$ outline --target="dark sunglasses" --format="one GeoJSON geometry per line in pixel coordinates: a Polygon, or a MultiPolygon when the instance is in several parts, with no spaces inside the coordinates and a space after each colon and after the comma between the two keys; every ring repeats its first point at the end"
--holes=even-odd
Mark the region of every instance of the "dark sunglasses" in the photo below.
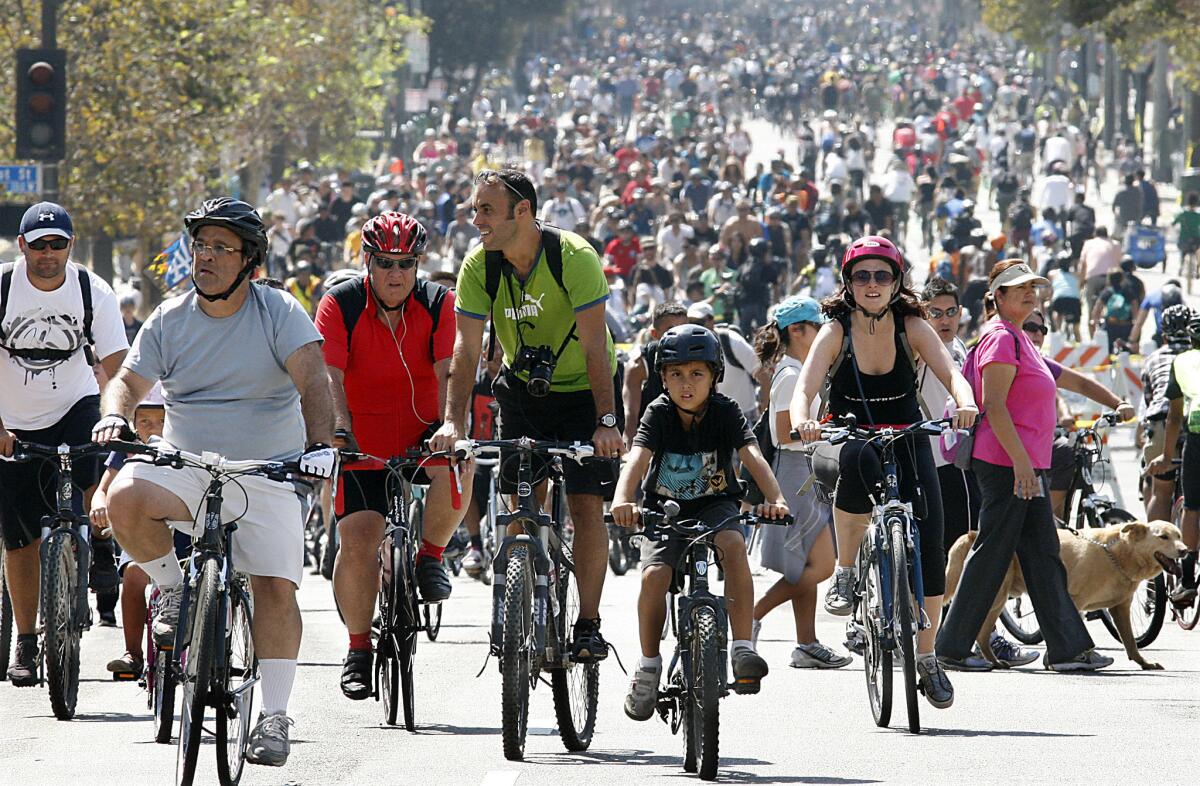
{"type": "Polygon", "coordinates": [[[30,248],[37,251],[43,251],[49,246],[52,250],[60,251],[66,249],[70,243],[70,239],[59,236],[51,238],[40,238],[36,240],[28,242],[26,245],[30,248]]]}
{"type": "Polygon", "coordinates": [[[957,306],[950,307],[944,310],[933,308],[928,308],[928,314],[931,319],[940,319],[944,317],[955,317],[961,312],[961,306],[957,306]]]}
{"type": "Polygon", "coordinates": [[[382,270],[390,270],[397,265],[402,270],[409,270],[415,267],[418,261],[418,257],[414,256],[405,257],[400,259],[385,258],[372,254],[370,256],[373,265],[382,270]]]}
{"type": "Polygon", "coordinates": [[[1049,330],[1046,325],[1033,322],[1025,322],[1022,326],[1023,330],[1028,333],[1040,333],[1044,336],[1048,334],[1049,330]]]}
{"type": "Polygon", "coordinates": [[[873,279],[876,284],[882,286],[891,285],[895,280],[895,274],[889,270],[879,270],[875,271],[859,270],[852,273],[850,277],[853,284],[860,286],[868,285],[873,279]]]}
{"type": "Polygon", "coordinates": [[[517,196],[519,201],[529,199],[519,191],[503,177],[502,173],[496,170],[486,169],[479,172],[475,182],[485,182],[490,185],[496,182],[500,182],[513,193],[517,196]]]}

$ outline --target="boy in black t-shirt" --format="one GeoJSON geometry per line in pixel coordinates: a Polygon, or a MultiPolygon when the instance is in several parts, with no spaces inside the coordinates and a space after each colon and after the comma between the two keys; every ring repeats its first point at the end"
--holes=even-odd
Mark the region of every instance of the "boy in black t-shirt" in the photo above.
{"type": "MultiPolygon", "coordinates": [[[[641,483],[647,507],[655,508],[668,499],[678,502],[682,519],[698,519],[720,527],[712,540],[725,573],[726,600],[734,640],[730,649],[735,679],[746,688],[738,692],[754,693],[768,668],[751,641],[753,586],[742,529],[737,519],[742,492],[733,463],[735,452],[769,501],[758,507],[761,516],[776,518],[788,515],[786,502],[737,403],[714,391],[725,369],[718,338],[703,326],[685,325],[669,329],[659,343],[655,373],[661,374],[665,391],[647,407],[620,478],[611,510],[614,521],[625,527],[634,528],[638,523],[637,490],[641,483]]],[[[663,667],[658,645],[666,614],[665,598],[684,545],[678,539],[644,544],[642,584],[638,607],[642,655],[624,706],[627,715],[638,721],[652,717],[663,667]]]]}

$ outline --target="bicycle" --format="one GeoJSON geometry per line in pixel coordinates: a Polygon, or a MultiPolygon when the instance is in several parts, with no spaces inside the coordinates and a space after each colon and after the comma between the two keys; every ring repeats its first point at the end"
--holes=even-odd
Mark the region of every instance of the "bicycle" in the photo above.
{"type": "Polygon", "coordinates": [[[609,549],[608,556],[610,569],[617,576],[623,576],[632,568],[636,567],[640,561],[640,551],[624,535],[621,528],[617,525],[608,523],[609,549]]]}
{"type": "MultiPolygon", "coordinates": [[[[1081,421],[1071,438],[1075,467],[1065,504],[1071,523],[1062,525],[1081,534],[1090,529],[1136,521],[1135,515],[1118,507],[1110,496],[1096,491],[1096,465],[1108,460],[1103,457],[1104,439],[1108,429],[1121,421],[1116,413],[1107,413],[1091,423],[1081,421]]],[[[1147,647],[1155,640],[1161,630],[1168,604],[1166,582],[1161,574],[1153,579],[1142,582],[1136,590],[1130,612],[1132,629],[1139,648],[1147,647]]],[[[1040,627],[1026,595],[1007,600],[1001,615],[1002,625],[1021,643],[1033,645],[1042,642],[1040,627]]],[[[1120,641],[1119,633],[1109,610],[1103,609],[1086,613],[1087,620],[1100,619],[1114,638],[1120,641]]]]}
{"type": "Polygon", "coordinates": [[[39,684],[48,683],[53,713],[59,721],[74,718],[78,695],[81,634],[91,626],[91,613],[88,598],[88,578],[91,560],[90,523],[86,517],[76,513],[72,462],[107,450],[93,443],[74,447],[67,445],[52,446],[16,441],[13,461],[44,459],[58,463],[55,513],[41,518],[42,541],[39,551],[41,571],[41,614],[42,636],[38,674],[39,684]]]}
{"type": "Polygon", "coordinates": [[[146,625],[145,662],[141,683],[147,694],[147,708],[151,711],[154,724],[154,738],[158,744],[171,744],[176,688],[175,676],[171,668],[173,646],[160,647],[155,643],[152,628],[159,606],[160,594],[158,588],[153,586],[147,606],[146,625]]]}
{"type": "MultiPolygon", "coordinates": [[[[1200,621],[1200,597],[1185,606],[1179,603],[1169,602],[1165,603],[1170,609],[1173,620],[1184,630],[1193,630],[1200,621]]],[[[1180,481],[1177,474],[1176,485],[1176,494],[1172,509],[1172,522],[1182,530],[1184,510],[1184,501],[1180,481]]],[[[1182,586],[1182,574],[1170,573],[1166,575],[1165,587],[1168,597],[1182,586]]],[[[1176,458],[1174,462],[1178,468],[1182,463],[1180,458],[1176,458]]]]}
{"type": "Polygon", "coordinates": [[[578,588],[574,580],[572,545],[564,526],[566,514],[562,469],[555,457],[582,462],[593,455],[593,447],[587,443],[543,441],[522,438],[513,440],[459,441],[453,451],[461,458],[505,452],[501,459],[502,466],[517,461],[517,510],[495,515],[495,527],[520,527],[519,534],[505,535],[497,547],[493,565],[493,601],[490,653],[498,658],[502,681],[502,739],[505,758],[515,761],[523,759],[528,722],[529,692],[536,687],[542,671],[549,671],[554,706],[561,739],[568,751],[584,751],[590,746],[596,722],[599,687],[599,663],[574,663],[570,653],[571,629],[579,610],[578,588]],[[534,456],[543,461],[553,488],[549,495],[550,513],[541,513],[534,495],[534,456]]]}
{"type": "Polygon", "coordinates": [[[869,703],[876,726],[887,727],[892,717],[892,661],[897,654],[902,664],[909,732],[920,733],[918,694],[921,690],[916,674],[915,640],[919,631],[929,628],[931,623],[923,612],[925,597],[920,555],[920,539],[911,502],[901,501],[895,450],[896,442],[914,436],[939,435],[953,423],[951,419],[921,421],[905,427],[860,428],[854,415],[843,416],[840,426],[821,429],[823,441],[835,446],[855,437],[879,445],[882,479],[873,498],[873,510],[856,558],[856,583],[847,634],[847,646],[862,655],[869,703]]]}
{"type": "Polygon", "coordinates": [[[253,720],[254,689],[259,678],[251,626],[253,607],[249,577],[236,571],[232,556],[231,540],[237,528],[236,520],[222,522],[223,491],[226,483],[254,475],[278,482],[308,483],[299,479],[298,462],[230,460],[213,453],[195,454],[184,451],[125,442],[110,442],[107,447],[115,451],[142,455],[155,465],[181,469],[188,466],[209,473],[210,479],[205,495],[202,531],[194,540],[192,553],[188,559],[170,665],[170,679],[180,689],[179,726],[176,778],[180,786],[190,786],[194,779],[207,709],[214,709],[218,777],[223,786],[237,786],[244,768],[246,747],[253,720]]]}
{"type": "MultiPolygon", "coordinates": [[[[702,780],[715,780],[719,763],[719,700],[728,695],[730,684],[727,671],[728,617],[725,598],[714,595],[710,590],[709,580],[710,566],[718,551],[713,541],[716,532],[734,520],[743,525],[769,524],[790,525],[794,519],[790,515],[777,519],[761,518],[751,513],[740,513],[714,526],[698,520],[678,520],[679,504],[668,500],[661,511],[639,509],[644,530],[623,535],[628,542],[637,537],[660,542],[681,537],[686,543],[676,565],[669,606],[671,627],[676,633],[676,646],[666,673],[666,687],[659,689],[656,710],[674,734],[684,731],[684,771],[697,773],[702,780]]],[[[733,692],[741,692],[735,680],[733,692]]],[[[611,516],[606,516],[606,523],[613,524],[611,516]]]]}

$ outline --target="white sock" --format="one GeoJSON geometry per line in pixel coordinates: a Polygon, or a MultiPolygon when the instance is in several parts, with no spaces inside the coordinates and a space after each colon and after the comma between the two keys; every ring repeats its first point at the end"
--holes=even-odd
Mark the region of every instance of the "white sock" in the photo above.
{"type": "Polygon", "coordinates": [[[748,640],[734,640],[732,643],[731,651],[735,651],[742,648],[754,651],[754,647],[752,641],[748,640]]]}
{"type": "Polygon", "coordinates": [[[639,669],[654,670],[661,670],[662,664],[662,657],[661,655],[651,658],[644,656],[640,656],[638,667],[639,669]]]}
{"type": "Polygon", "coordinates": [[[262,690],[262,711],[264,715],[279,714],[286,714],[288,702],[293,685],[298,661],[294,659],[263,659],[259,662],[262,690]]]}
{"type": "Polygon", "coordinates": [[[173,549],[163,556],[138,564],[152,581],[162,590],[179,586],[185,579],[177,556],[173,549]]]}
{"type": "Polygon", "coordinates": [[[843,566],[839,565],[835,567],[838,574],[847,573],[854,573],[854,566],[843,566]]]}
{"type": "Polygon", "coordinates": [[[936,652],[917,652],[917,661],[928,661],[936,659],[936,652]]]}

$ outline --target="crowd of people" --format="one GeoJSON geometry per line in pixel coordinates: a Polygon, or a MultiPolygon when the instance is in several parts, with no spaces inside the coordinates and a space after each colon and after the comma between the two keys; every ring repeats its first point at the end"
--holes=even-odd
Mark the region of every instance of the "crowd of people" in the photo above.
{"type": "MultiPolygon", "coordinates": [[[[1131,420],[1134,406],[1080,373],[1045,359],[1039,349],[1049,330],[1135,350],[1153,315],[1142,410],[1153,516],[1168,517],[1178,443],[1184,447],[1184,601],[1195,599],[1200,421],[1191,410],[1200,397],[1200,316],[1188,311],[1180,279],[1149,291],[1123,237],[1163,221],[1166,213],[1131,141],[1100,151],[1090,110],[1070,84],[1024,68],[1000,40],[969,30],[932,33],[909,6],[829,8],[788,3],[772,11],[676,16],[590,30],[580,53],[564,41],[525,62],[521,86],[488,84],[476,95],[457,94],[412,152],[370,181],[300,163],[255,207],[227,197],[206,201],[183,219],[193,258],[190,285],[139,322],[136,301],[69,260],[75,236],[67,210],[46,202],[29,209],[0,310],[0,454],[12,454],[15,439],[52,443],[114,440],[130,426],[141,438],[237,458],[298,458],[312,477],[342,476],[333,589],[349,637],[339,687],[350,700],[373,695],[372,623],[389,472],[367,462],[338,467],[338,452],[392,457],[418,446],[441,452],[480,432],[475,397],[495,398],[498,437],[590,441],[599,462],[565,467],[580,601],[569,656],[582,664],[608,656],[599,613],[609,542],[602,515],[635,528],[641,509],[676,500],[686,516],[722,526],[714,541],[724,555],[734,678],[757,685],[770,671],[756,644],[763,617],[788,602],[796,614],[795,668],[845,668],[863,643],[842,651],[816,638],[817,587],[831,577],[823,608],[837,617],[852,612],[855,559],[882,470],[872,442],[819,445],[825,414],[874,425],[950,417],[959,429],[978,425],[967,461],[950,461],[936,440],[916,439],[899,454],[902,496],[916,502],[927,620],[915,643],[922,692],[935,708],[954,703],[949,671],[992,668],[972,647],[1014,553],[1019,557],[1047,644],[1043,664],[1056,671],[1097,670],[1113,662],[1097,652],[1069,597],[1054,528],[1072,471],[1054,427],[1073,418],[1058,391],[1079,393],[1131,420]],[[756,602],[742,529],[725,524],[744,503],[743,480],[752,482],[759,515],[795,521],[763,533],[760,562],[780,577],[756,602]],[[968,529],[980,532],[953,603],[941,622],[947,551],[968,529]],[[786,147],[761,156],[763,119],[786,147]],[[1124,184],[1107,205],[1100,202],[1110,169],[1124,184]],[[24,315],[54,312],[48,331],[28,328],[24,315]],[[811,474],[826,495],[806,494],[811,474]]],[[[206,484],[184,473],[119,459],[77,474],[100,544],[110,527],[122,554],[126,652],[109,668],[139,672],[147,583],[162,595],[152,635],[169,642],[179,613],[180,551],[198,506],[206,484]]],[[[288,487],[258,479],[234,541],[236,561],[253,579],[255,630],[265,707],[250,741],[248,761],[281,766],[290,754],[288,705],[300,643],[301,501],[288,487]]],[[[40,498],[15,491],[46,481],[34,466],[0,464],[0,511],[18,642],[9,682],[36,684],[40,498]]],[[[430,485],[416,572],[422,598],[438,602],[452,595],[443,553],[470,506],[467,569],[479,568],[487,484],[472,486],[470,464],[462,468],[463,508],[450,505],[452,471],[433,467],[410,480],[430,485]]],[[[676,553],[647,543],[637,612],[641,651],[624,709],[636,721],[652,717],[663,670],[659,641],[676,553]]],[[[1174,218],[1181,257],[1200,248],[1200,195],[1188,194],[1174,218]]],[[[92,585],[109,598],[100,618],[115,622],[115,556],[98,547],[92,585]]],[[[992,649],[1005,665],[1025,665],[1043,656],[992,634],[992,649]]]]}

